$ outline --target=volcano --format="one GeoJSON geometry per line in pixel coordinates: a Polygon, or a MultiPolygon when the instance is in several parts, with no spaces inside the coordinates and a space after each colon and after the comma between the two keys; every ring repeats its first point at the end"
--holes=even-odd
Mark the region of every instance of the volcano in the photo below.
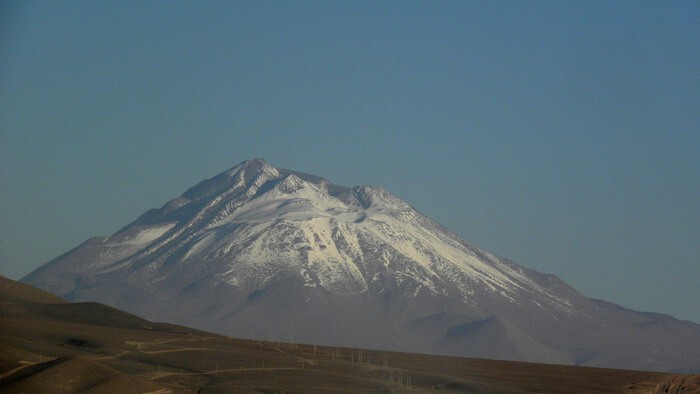
{"type": "Polygon", "coordinates": [[[481,358],[632,369],[685,372],[700,371],[700,325],[660,314],[637,312],[606,302],[586,297],[555,276],[537,272],[474,246],[382,188],[366,186],[348,188],[336,185],[320,177],[275,167],[262,159],[252,159],[200,183],[158,209],[152,209],[109,237],[94,237],[36,270],[21,280],[71,301],[98,301],[152,320],[179,324],[236,337],[481,358]]]}

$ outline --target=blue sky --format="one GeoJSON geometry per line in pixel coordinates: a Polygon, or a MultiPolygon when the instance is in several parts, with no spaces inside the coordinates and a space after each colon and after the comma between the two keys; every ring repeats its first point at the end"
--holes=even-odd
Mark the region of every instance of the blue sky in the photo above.
{"type": "Polygon", "coordinates": [[[700,77],[700,2],[458,2],[310,2],[4,1],[0,7],[0,274],[16,279],[92,236],[112,234],[149,208],[158,207],[196,183],[251,157],[264,157],[274,165],[320,175],[340,185],[372,184],[384,187],[480,247],[540,271],[556,274],[588,296],[605,299],[634,309],[656,311],[700,322],[700,77]]]}

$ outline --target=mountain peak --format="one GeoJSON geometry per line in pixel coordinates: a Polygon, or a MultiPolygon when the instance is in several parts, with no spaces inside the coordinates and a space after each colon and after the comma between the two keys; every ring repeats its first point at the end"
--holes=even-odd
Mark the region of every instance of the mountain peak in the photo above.
{"type": "Polygon", "coordinates": [[[239,168],[246,171],[260,171],[269,168],[275,168],[269,162],[262,158],[252,158],[254,159],[249,159],[242,162],[234,168],[239,168]]]}
{"type": "Polygon", "coordinates": [[[262,165],[270,165],[268,161],[265,159],[261,157],[256,157],[258,158],[248,159],[243,162],[249,164],[258,163],[262,165]]]}
{"type": "Polygon", "coordinates": [[[260,158],[255,158],[253,159],[245,160],[219,176],[225,174],[231,177],[237,177],[243,180],[247,185],[255,178],[264,173],[274,177],[279,175],[279,170],[273,166],[264,159],[260,158]]]}

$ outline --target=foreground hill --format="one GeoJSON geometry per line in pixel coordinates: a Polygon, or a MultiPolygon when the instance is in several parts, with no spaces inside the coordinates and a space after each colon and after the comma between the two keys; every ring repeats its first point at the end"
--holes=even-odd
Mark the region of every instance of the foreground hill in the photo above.
{"type": "Polygon", "coordinates": [[[700,325],[663,315],[636,312],[606,302],[589,299],[553,275],[541,274],[473,246],[380,187],[348,187],[334,185],[322,178],[274,167],[260,158],[244,162],[193,187],[158,209],[150,210],[110,237],[94,238],[32,272],[22,280],[71,301],[97,301],[153,320],[174,323],[240,338],[278,340],[408,352],[588,366],[682,372],[700,371],[700,325]]]}
{"type": "Polygon", "coordinates": [[[106,306],[94,303],[67,303],[43,291],[0,277],[0,392],[153,392],[166,393],[267,392],[274,391],[297,392],[512,392],[576,392],[683,393],[700,392],[700,376],[663,373],[565,366],[434,356],[344,348],[235,339],[167,324],[153,323],[106,306]]]}

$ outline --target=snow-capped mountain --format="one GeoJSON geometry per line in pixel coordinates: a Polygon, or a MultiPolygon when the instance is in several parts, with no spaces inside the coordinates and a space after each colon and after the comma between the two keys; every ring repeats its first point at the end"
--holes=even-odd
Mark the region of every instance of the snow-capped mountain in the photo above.
{"type": "Polygon", "coordinates": [[[320,177],[276,168],[261,159],[250,160],[199,184],[157,209],[149,210],[125,228],[108,237],[93,238],[31,273],[22,280],[72,301],[98,301],[132,312],[151,320],[167,321],[240,337],[492,358],[639,369],[700,370],[700,326],[663,315],[636,312],[605,302],[588,299],[555,276],[538,273],[473,246],[385,190],[368,186],[349,188],[337,186],[320,177]]]}

